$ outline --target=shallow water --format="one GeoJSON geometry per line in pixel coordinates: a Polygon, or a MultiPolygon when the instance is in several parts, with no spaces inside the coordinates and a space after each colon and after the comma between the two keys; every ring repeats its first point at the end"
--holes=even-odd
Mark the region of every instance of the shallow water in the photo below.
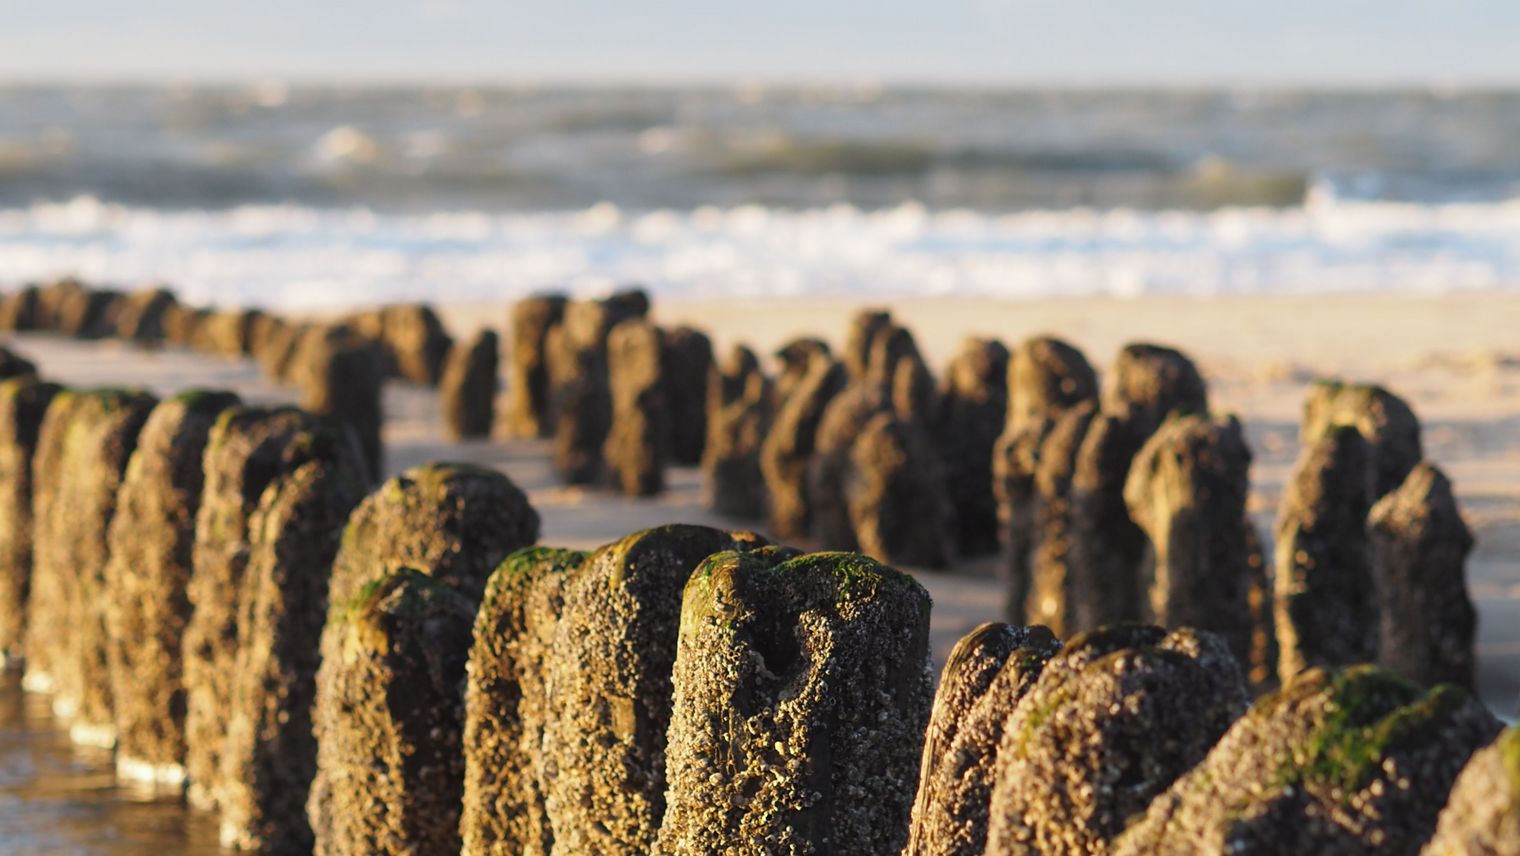
{"type": "Polygon", "coordinates": [[[72,745],[63,726],[51,714],[49,696],[22,692],[18,674],[9,671],[0,676],[0,852],[12,856],[106,856],[158,856],[220,852],[214,819],[188,810],[180,798],[120,785],[115,779],[110,751],[72,745]]]}

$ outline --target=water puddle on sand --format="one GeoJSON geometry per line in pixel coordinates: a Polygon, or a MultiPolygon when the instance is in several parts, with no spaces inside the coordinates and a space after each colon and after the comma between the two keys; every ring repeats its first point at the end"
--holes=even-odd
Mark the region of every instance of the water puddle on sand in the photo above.
{"type": "Polygon", "coordinates": [[[49,696],[23,692],[14,671],[0,675],[0,853],[15,856],[165,856],[172,854],[219,854],[216,823],[210,816],[189,811],[178,797],[167,797],[116,782],[111,754],[108,750],[72,745],[63,726],[51,713],[49,696]]]}

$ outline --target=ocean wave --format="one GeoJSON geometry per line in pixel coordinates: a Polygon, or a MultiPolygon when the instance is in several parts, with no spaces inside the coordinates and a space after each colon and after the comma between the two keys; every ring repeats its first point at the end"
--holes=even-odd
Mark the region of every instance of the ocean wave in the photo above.
{"type": "Polygon", "coordinates": [[[341,306],[381,300],[497,301],[552,286],[587,294],[635,281],[669,297],[840,295],[868,298],[937,295],[996,296],[1216,294],[1493,289],[1520,285],[1520,201],[1440,205],[1347,201],[1320,185],[1297,208],[1233,207],[1209,211],[1070,208],[993,215],[965,209],[931,209],[917,203],[870,211],[842,205],[801,210],[746,206],[640,211],[604,204],[569,212],[505,213],[463,210],[414,215],[294,205],[242,206],[221,211],[157,209],[114,204],[87,197],[0,210],[0,281],[11,284],[69,274],[125,286],[169,281],[190,300],[296,309],[341,306]]]}
{"type": "Polygon", "coordinates": [[[1520,129],[1520,92],[1331,92],[1219,90],[1066,90],[721,88],[257,86],[0,86],[0,207],[22,208],[35,200],[89,196],[153,208],[222,208],[290,202],[311,207],[361,207],[394,214],[470,209],[498,212],[575,211],[605,199],[629,211],[757,204],[789,209],[829,208],[889,209],[913,199],[935,210],[966,208],[987,212],[1093,209],[1205,210],[1257,206],[1299,209],[1310,186],[1325,184],[1342,199],[1435,204],[1495,201],[1520,196],[1520,150],[1510,144],[1520,129]]]}

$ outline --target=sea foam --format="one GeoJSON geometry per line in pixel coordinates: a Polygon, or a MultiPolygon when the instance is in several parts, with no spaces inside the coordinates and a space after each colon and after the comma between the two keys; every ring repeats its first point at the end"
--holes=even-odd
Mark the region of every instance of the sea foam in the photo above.
{"type": "Polygon", "coordinates": [[[963,210],[930,210],[914,203],[874,211],[845,206],[798,210],[746,206],[633,212],[605,203],[577,211],[505,213],[450,211],[419,215],[289,205],[245,206],[218,211],[153,209],[110,204],[89,197],[0,210],[0,278],[7,286],[66,274],[131,288],[166,281],[190,301],[305,309],[416,299],[450,302],[501,300],[552,287],[590,294],[619,284],[640,283],[664,297],[831,295],[873,298],[947,295],[1008,297],[1178,294],[1213,295],[1296,292],[1441,291],[1514,287],[1520,280],[1520,201],[1444,204],[1346,201],[1316,189],[1301,207],[1168,211],[1074,209],[995,214],[963,210]]]}

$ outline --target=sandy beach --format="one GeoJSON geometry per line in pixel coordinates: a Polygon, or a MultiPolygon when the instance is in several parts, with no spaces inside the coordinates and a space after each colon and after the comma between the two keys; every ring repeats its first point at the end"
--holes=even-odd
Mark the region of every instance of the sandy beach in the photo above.
{"type": "MultiPolygon", "coordinates": [[[[1409,400],[1424,424],[1425,455],[1450,474],[1477,544],[1468,566],[1469,585],[1479,611],[1478,684],[1483,699],[1498,713],[1512,719],[1520,702],[1520,334],[1520,296],[1487,293],[1444,296],[1354,296],[1034,300],[918,299],[884,303],[914,333],[931,365],[940,367],[965,335],[995,336],[1010,344],[1035,333],[1054,332],[1084,349],[1100,372],[1125,342],[1145,340],[1181,347],[1197,361],[1211,385],[1213,407],[1242,417],[1253,451],[1251,510],[1258,526],[1269,533],[1283,485],[1298,454],[1297,427],[1306,384],[1315,377],[1335,376],[1384,384],[1409,400]]],[[[499,468],[526,490],[543,518],[543,544],[590,548],[642,528],[673,521],[736,525],[703,508],[701,474],[693,469],[673,470],[666,493],[645,501],[560,484],[551,471],[545,443],[501,440],[458,443],[445,440],[433,390],[392,383],[384,394],[387,473],[435,460],[463,460],[499,468]]],[[[134,384],[165,394],[190,386],[232,388],[251,401],[292,401],[296,391],[271,385],[248,363],[168,350],[147,353],[114,342],[88,344],[26,334],[13,343],[54,379],[74,385],[134,384]]],[[[657,301],[653,316],[663,325],[692,324],[709,332],[719,350],[740,341],[765,351],[794,336],[811,334],[838,344],[858,300],[657,301]]],[[[979,623],[998,618],[1002,594],[990,559],[957,563],[946,573],[916,573],[935,598],[931,639],[938,664],[957,638],[979,623]]],[[[503,328],[508,307],[503,303],[444,306],[441,313],[456,336],[484,326],[503,328]]]]}

